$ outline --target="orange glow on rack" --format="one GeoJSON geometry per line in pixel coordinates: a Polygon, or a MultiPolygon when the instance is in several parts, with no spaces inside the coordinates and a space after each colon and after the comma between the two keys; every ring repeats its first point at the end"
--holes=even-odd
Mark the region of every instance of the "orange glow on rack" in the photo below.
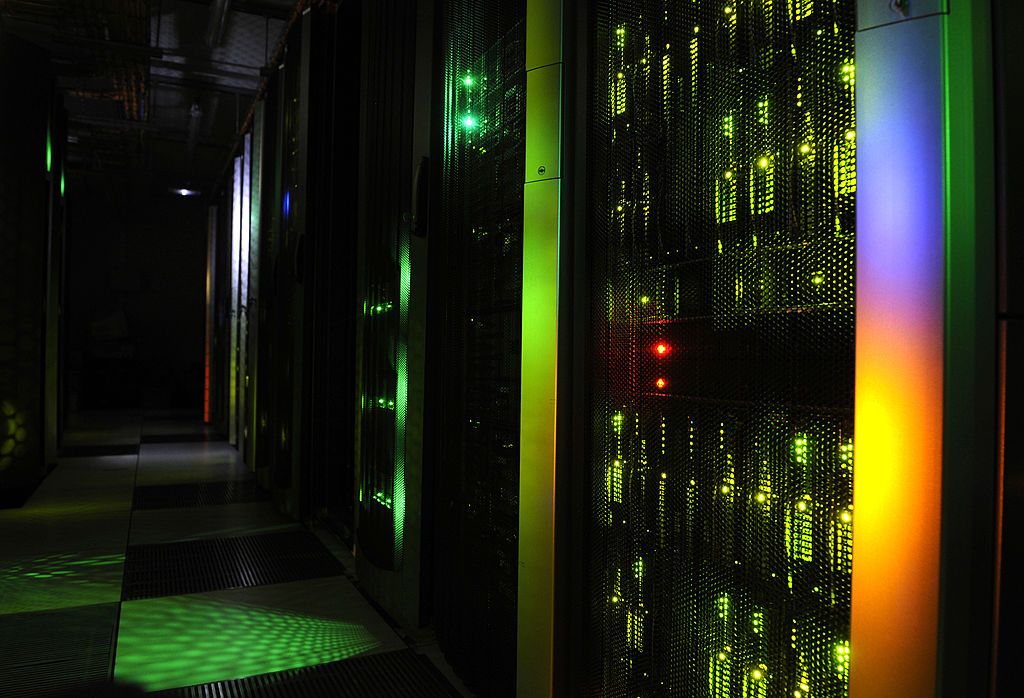
{"type": "Polygon", "coordinates": [[[667,381],[663,378],[658,378],[655,382],[656,387],[660,390],[664,389],[667,385],[667,381]]]}
{"type": "Polygon", "coordinates": [[[671,346],[664,342],[658,342],[654,347],[654,353],[659,356],[664,356],[668,354],[671,350],[671,346]]]}

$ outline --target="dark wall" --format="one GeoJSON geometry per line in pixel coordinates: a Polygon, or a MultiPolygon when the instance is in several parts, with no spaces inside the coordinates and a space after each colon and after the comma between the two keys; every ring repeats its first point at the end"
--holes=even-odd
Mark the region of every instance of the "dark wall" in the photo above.
{"type": "Polygon", "coordinates": [[[68,398],[71,409],[138,407],[202,409],[202,369],[204,330],[206,234],[206,203],[199,197],[185,197],[112,176],[95,175],[75,177],[72,172],[68,194],[71,204],[67,262],[68,398]]]}

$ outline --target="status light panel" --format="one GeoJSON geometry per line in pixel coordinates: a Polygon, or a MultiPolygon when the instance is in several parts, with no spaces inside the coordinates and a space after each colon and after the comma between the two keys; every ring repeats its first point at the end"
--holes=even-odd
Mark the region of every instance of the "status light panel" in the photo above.
{"type": "Polygon", "coordinates": [[[853,421],[855,121],[854,0],[602,0],[594,14],[591,86],[590,171],[593,383],[592,448],[591,682],[602,695],[762,698],[847,695],[852,529],[853,421]]]}

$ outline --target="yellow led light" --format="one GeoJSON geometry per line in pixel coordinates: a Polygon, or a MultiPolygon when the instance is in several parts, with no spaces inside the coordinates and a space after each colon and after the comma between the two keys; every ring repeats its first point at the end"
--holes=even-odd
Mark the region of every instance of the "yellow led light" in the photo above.
{"type": "Polygon", "coordinates": [[[730,6],[726,6],[724,9],[725,14],[728,15],[732,14],[733,10],[734,9],[730,6]]]}
{"type": "Polygon", "coordinates": [[[724,652],[719,652],[717,656],[719,661],[725,661],[728,655],[724,652]]]}
{"type": "Polygon", "coordinates": [[[724,174],[724,178],[728,180],[732,178],[733,177],[733,173],[731,170],[727,170],[724,174]]]}
{"type": "Polygon", "coordinates": [[[801,153],[806,154],[810,152],[810,148],[809,144],[805,143],[800,145],[799,150],[801,153]]]}
{"type": "Polygon", "coordinates": [[[728,485],[723,485],[721,488],[722,493],[725,494],[729,493],[730,489],[728,485]]]}
{"type": "Polygon", "coordinates": [[[763,677],[763,672],[759,669],[754,669],[751,673],[751,677],[755,680],[761,680],[763,677]]]}
{"type": "Polygon", "coordinates": [[[852,517],[851,512],[847,511],[842,512],[840,519],[841,518],[843,522],[848,523],[852,521],[852,517]]]}
{"type": "Polygon", "coordinates": [[[661,478],[663,479],[667,479],[667,474],[666,472],[662,472],[661,474],[661,478]]]}
{"type": "Polygon", "coordinates": [[[797,506],[798,510],[802,512],[807,510],[807,505],[805,501],[798,501],[797,506]]]}
{"type": "Polygon", "coordinates": [[[766,493],[760,492],[756,495],[756,500],[761,503],[764,503],[767,499],[767,498],[765,494],[766,493]]]}
{"type": "Polygon", "coordinates": [[[644,295],[645,296],[641,296],[640,300],[641,304],[645,304],[649,303],[649,299],[650,300],[648,296],[644,295]]]}
{"type": "Polygon", "coordinates": [[[851,141],[855,139],[856,135],[855,131],[853,130],[848,130],[845,135],[846,139],[846,140],[851,141]]]}
{"type": "Polygon", "coordinates": [[[763,157],[758,160],[758,166],[762,169],[764,169],[768,167],[769,163],[769,161],[767,157],[763,157]]]}

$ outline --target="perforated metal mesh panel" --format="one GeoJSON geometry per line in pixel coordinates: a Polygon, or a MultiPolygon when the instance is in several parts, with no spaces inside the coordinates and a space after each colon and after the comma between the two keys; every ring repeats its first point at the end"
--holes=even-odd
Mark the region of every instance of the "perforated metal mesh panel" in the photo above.
{"type": "Polygon", "coordinates": [[[379,568],[392,569],[400,565],[403,549],[405,478],[404,468],[408,379],[408,317],[411,271],[409,251],[409,216],[412,198],[412,121],[416,3],[390,0],[366,5],[366,111],[363,132],[363,181],[360,195],[366,200],[361,214],[360,267],[361,324],[360,373],[358,532],[360,550],[379,568]]]}
{"type": "Polygon", "coordinates": [[[518,464],[523,191],[525,152],[525,1],[451,0],[446,3],[444,149],[442,168],[443,221],[446,247],[445,407],[440,480],[438,580],[438,626],[443,646],[454,666],[481,695],[511,695],[515,676],[516,569],[518,545],[518,464]]]}
{"type": "Polygon", "coordinates": [[[601,695],[760,696],[842,696],[848,692],[851,553],[855,150],[854,0],[604,0],[596,4],[591,78],[590,187],[593,298],[592,531],[591,566],[592,684],[601,695]]]}

